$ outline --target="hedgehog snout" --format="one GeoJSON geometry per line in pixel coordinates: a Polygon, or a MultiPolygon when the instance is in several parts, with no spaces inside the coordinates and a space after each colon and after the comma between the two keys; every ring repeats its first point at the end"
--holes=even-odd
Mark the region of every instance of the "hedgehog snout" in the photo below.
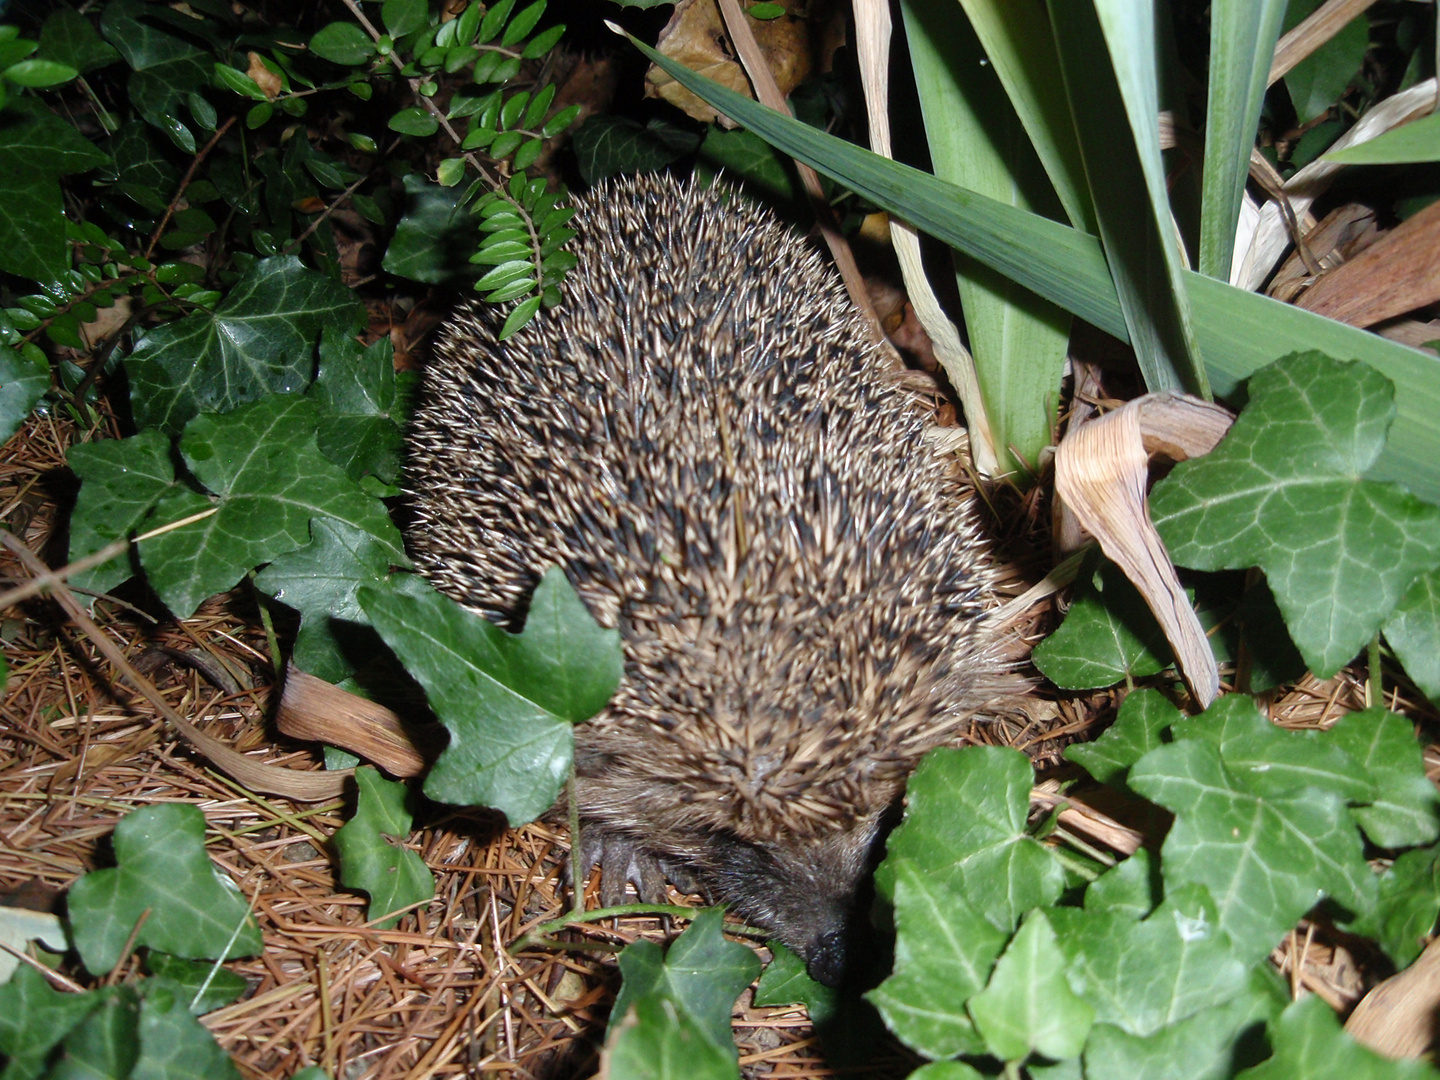
{"type": "Polygon", "coordinates": [[[847,830],[837,830],[820,838],[755,844],[727,835],[712,836],[706,856],[696,868],[714,897],[729,904],[736,915],[771,932],[805,961],[811,977],[828,986],[838,986],[864,946],[867,926],[864,911],[857,909],[856,897],[872,868],[879,831],[878,820],[868,817],[847,830]]]}

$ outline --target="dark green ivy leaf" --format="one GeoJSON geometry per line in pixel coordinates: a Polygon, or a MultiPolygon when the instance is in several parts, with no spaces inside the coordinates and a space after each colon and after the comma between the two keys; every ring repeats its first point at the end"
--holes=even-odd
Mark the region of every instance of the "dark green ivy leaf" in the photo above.
{"type": "Polygon", "coordinates": [[[1424,1062],[1391,1060],[1360,1044],[1344,1031],[1333,1009],[1319,996],[1311,994],[1292,1004],[1269,1023],[1270,1040],[1275,1054],[1268,1060],[1239,1074],[1238,1080],[1326,1080],[1343,1076],[1347,1080],[1438,1080],[1440,1073],[1424,1062]]]}
{"type": "Polygon", "coordinates": [[[913,1049],[932,1059],[982,1053],[986,1047],[965,1007],[971,998],[985,986],[995,962],[1005,948],[1009,935],[992,924],[961,894],[909,859],[892,854],[885,863],[890,881],[897,936],[893,974],[866,997],[880,1012],[890,1030],[913,1049]]]}
{"type": "Polygon", "coordinates": [[[698,134],[661,119],[652,119],[644,126],[631,119],[605,114],[594,114],[573,132],[572,143],[581,175],[587,184],[593,184],[609,176],[654,172],[696,149],[700,141],[698,134]]]}
{"type": "Polygon", "coordinates": [[[50,387],[51,376],[49,363],[41,350],[33,344],[27,343],[18,348],[6,345],[0,347],[0,443],[7,441],[15,433],[50,387]]]}
{"type": "Polygon", "coordinates": [[[132,383],[131,400],[137,424],[177,435],[191,417],[204,410],[227,411],[269,393],[296,393],[305,389],[313,375],[316,340],[327,326],[348,334],[358,329],[364,309],[352,291],[330,278],[305,268],[294,255],[256,261],[214,311],[202,311],[158,327],[142,337],[125,362],[132,383]]]}
{"type": "Polygon", "coordinates": [[[380,929],[392,928],[401,916],[390,914],[434,896],[434,877],[418,854],[402,846],[412,827],[412,816],[405,806],[410,789],[402,782],[385,780],[371,765],[358,768],[355,774],[358,791],[356,810],[351,819],[335,833],[331,841],[340,860],[341,882],[345,887],[365,892],[370,897],[366,918],[380,929]]]}
{"type": "Polygon", "coordinates": [[[1090,742],[1073,744],[1065,749],[1065,757],[1083,767],[1099,782],[1114,785],[1122,784],[1130,766],[1167,740],[1165,734],[1168,728],[1182,717],[1180,711],[1158,691],[1146,689],[1132,692],[1124,701],[1113,725],[1098,738],[1090,742]]]}
{"type": "Polygon", "coordinates": [[[1403,852],[1379,879],[1379,896],[1374,909],[1346,929],[1376,940],[1400,970],[1415,962],[1423,950],[1440,914],[1440,849],[1430,847],[1403,852]]]}
{"type": "Polygon", "coordinates": [[[1282,796],[1261,796],[1250,790],[1227,769],[1216,746],[1194,738],[1157,748],[1130,768],[1129,787],[1177,815],[1162,848],[1162,872],[1168,893],[1190,882],[1204,886],[1217,903],[1220,927],[1230,935],[1245,962],[1254,963],[1265,956],[1301,916],[1327,895],[1358,915],[1370,909],[1376,897],[1376,881],[1364,858],[1360,836],[1339,794],[1310,787],[1282,796]]]}
{"type": "Polygon", "coordinates": [[[152,949],[145,956],[145,965],[158,981],[172,989],[193,1015],[200,1016],[235,1001],[247,991],[249,985],[243,977],[225,968],[217,961],[198,961],[185,959],[152,949]]]}
{"type": "Polygon", "coordinates": [[[184,993],[184,988],[163,979],[145,981],[138,1023],[140,1056],[128,1080],[242,1080],[238,1068],[189,1008],[191,998],[184,993]]]}
{"type": "Polygon", "coordinates": [[[156,525],[181,519],[200,510],[216,508],[214,516],[140,543],[140,557],[151,585],[173,611],[185,618],[208,596],[232,587],[247,571],[308,543],[312,518],[331,518],[362,530],[386,546],[394,563],[406,563],[401,539],[382,502],[370,496],[319,453],[315,441],[315,407],[308,399],[286,394],[276,394],[222,416],[202,415],[189,422],[179,445],[181,456],[194,477],[214,496],[210,498],[186,488],[173,488],[158,499],[152,521],[156,525]]]}
{"type": "Polygon", "coordinates": [[[212,54],[165,28],[166,17],[175,15],[167,9],[138,0],[113,0],[104,7],[101,17],[101,32],[133,69],[128,83],[129,99],[145,120],[166,133],[182,152],[193,154],[197,148],[193,134],[179,118],[181,106],[187,104],[190,94],[209,84],[214,60],[212,54]]]}
{"type": "Polygon", "coordinates": [[[1130,909],[1092,907],[1088,895],[1085,909],[1057,908],[1050,912],[1074,989],[1094,1005],[1096,1021],[1115,1025],[1132,1035],[1147,1036],[1210,1007],[1222,1004],[1242,989],[1248,978],[1249,968],[1235,953],[1228,937],[1217,923],[1215,905],[1204,888],[1191,884],[1175,890],[1143,920],[1134,920],[1130,909]]]}
{"type": "Polygon", "coordinates": [[[1043,910],[1030,912],[996,964],[986,988],[969,1000],[968,1010],[990,1053],[1004,1061],[1020,1061],[1035,1053],[1056,1061],[1079,1056],[1095,1018],[1095,1008],[1070,988],[1065,975],[1065,962],[1052,927],[1043,910]]]}
{"type": "Polygon", "coordinates": [[[401,427],[408,411],[408,398],[413,378],[396,377],[393,358],[394,352],[389,336],[380,338],[364,349],[353,338],[332,327],[327,327],[321,337],[319,373],[307,396],[315,400],[319,410],[317,441],[321,453],[357,481],[370,473],[386,484],[394,484],[398,477],[403,436],[401,427]]]}
{"type": "MultiPolygon", "coordinates": [[[[82,482],[71,519],[69,559],[73,561],[94,553],[111,542],[135,533],[160,498],[173,489],[184,490],[175,478],[169,438],[152,428],[128,439],[76,443],[67,452],[67,463],[82,482]]],[[[74,584],[89,590],[103,593],[133,575],[130,556],[121,554],[108,562],[74,576],[74,584]]]]}
{"type": "Polygon", "coordinates": [[[1440,798],[1428,777],[1421,750],[1411,721],[1379,707],[1343,716],[1323,737],[1343,750],[1361,774],[1374,785],[1369,797],[1354,800],[1370,804],[1350,810],[1369,839],[1379,847],[1392,849],[1431,843],[1440,835],[1440,798]]]}
{"type": "Polygon", "coordinates": [[[895,880],[891,859],[910,858],[921,871],[952,887],[1007,934],[1026,911],[1054,902],[1063,887],[1063,874],[1054,854],[1028,834],[1026,827],[1034,770],[1026,756],[1014,750],[991,747],[968,747],[960,749],[940,748],[927,754],[909,780],[904,821],[888,840],[886,861],[876,870],[876,887],[888,896],[895,880]]]}
{"type": "Polygon", "coordinates": [[[363,587],[359,601],[377,631],[425,690],[432,709],[450,733],[450,741],[425,779],[425,794],[438,801],[462,805],[486,805],[503,811],[512,825],[531,820],[551,806],[568,776],[573,758],[573,726],[603,709],[619,682],[623,667],[617,630],[601,630],[558,568],[546,572],[535,592],[523,633],[511,634],[439,594],[408,595],[363,587]]]}
{"type": "Polygon", "coordinates": [[[1314,673],[1326,678],[1348,661],[1373,637],[1417,575],[1440,562],[1440,508],[1422,502],[1394,484],[1363,479],[1380,454],[1395,413],[1393,386],[1381,375],[1360,362],[1342,363],[1315,352],[1290,355],[1250,377],[1248,405],[1215,451],[1180,464],[1152,491],[1151,512],[1168,550],[1178,564],[1206,570],[1259,566],[1264,572],[1296,645],[1314,673]]]}
{"type": "Polygon", "coordinates": [[[383,268],[390,273],[428,284],[453,284],[475,276],[468,260],[478,244],[474,215],[463,205],[463,192],[429,182],[422,176],[413,173],[405,175],[406,208],[384,256],[383,268]]]}
{"type": "Polygon", "coordinates": [[[37,1080],[45,1071],[45,1063],[52,1049],[99,1004],[99,995],[66,993],[53,989],[43,975],[31,966],[21,964],[7,983],[0,985],[0,1051],[9,1061],[0,1076],[4,1080],[37,1080]]]}
{"type": "Polygon", "coordinates": [[[83,73],[119,60],[121,56],[114,48],[103,41],[87,18],[71,8],[63,8],[50,15],[41,29],[38,56],[63,63],[83,73]]]}
{"type": "Polygon", "coordinates": [[[150,912],[134,941],[138,944],[196,960],[255,955],[263,947],[260,931],[240,891],[215,869],[204,848],[204,814],[189,804],[163,803],[136,809],[117,824],[113,837],[117,867],[87,873],[73,885],[68,895],[68,913],[73,939],[87,968],[96,975],[108,973],[121,958],[121,951],[143,913],[150,912]]]}
{"type": "Polygon", "coordinates": [[[302,614],[301,624],[291,659],[302,670],[330,682],[339,682],[353,674],[349,645],[358,645],[363,654],[382,648],[358,602],[357,593],[362,586],[389,588],[391,566],[398,562],[392,548],[361,528],[330,518],[312,519],[310,543],[278,557],[256,576],[257,587],[302,614]]]}
{"type": "Polygon", "coordinates": [[[731,1080],[736,1075],[738,1058],[731,1028],[731,1015],[735,1000],[759,972],[759,961],[751,949],[724,939],[720,909],[703,910],[662,956],[660,947],[649,941],[637,941],[622,952],[619,963],[625,980],[614,1007],[607,1037],[610,1079],[617,1080],[731,1080]]]}
{"type": "Polygon", "coordinates": [[[16,98],[0,114],[0,175],[5,176],[5,196],[0,201],[0,270],[45,283],[56,281],[68,268],[64,218],[59,176],[102,166],[110,159],[72,127],[33,98],[16,98]]]}

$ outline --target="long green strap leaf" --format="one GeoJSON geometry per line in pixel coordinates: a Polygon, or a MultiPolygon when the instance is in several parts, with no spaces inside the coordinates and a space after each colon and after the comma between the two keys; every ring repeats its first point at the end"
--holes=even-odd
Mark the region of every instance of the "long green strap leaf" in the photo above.
{"type": "MultiPolygon", "coordinates": [[[[955,15],[954,0],[902,0],[901,9],[933,167],[938,177],[1026,210],[1042,207],[1057,216],[1063,212],[1039,160],[975,34],[955,15]]],[[[969,342],[1001,472],[1021,470],[1035,477],[1042,450],[1051,444],[1056,423],[1059,387],[1069,339],[1071,315],[968,256],[957,256],[956,274],[969,342]]]]}
{"type": "Polygon", "coordinates": [[[1286,5],[1285,0],[1213,0],[1211,7],[1211,38],[1206,119],[1199,270],[1204,275],[1229,281],[1236,228],[1268,74],[1286,5]]]}
{"type": "MultiPolygon", "coordinates": [[[[1099,242],[1092,236],[952,185],[919,170],[883,158],[760,105],[693,72],[632,38],[636,46],[678,81],[718,109],[785,152],[1112,335],[1129,340],[1120,307],[1099,242]]],[[[1370,476],[1398,481],[1422,497],[1440,503],[1440,362],[1437,357],[1187,270],[1183,276],[1191,300],[1197,335],[1216,394],[1226,395],[1255,370],[1292,351],[1317,349],[1339,359],[1361,359],[1395,382],[1399,414],[1384,452],[1370,476]]]]}
{"type": "MultiPolygon", "coordinates": [[[[967,18],[1048,175],[1072,225],[1094,236],[1098,228],[1067,98],[1045,0],[959,0],[967,18]]],[[[948,17],[954,24],[953,8],[948,17]]]]}
{"type": "Polygon", "coordinates": [[[1209,398],[1209,388],[1191,322],[1188,299],[1181,277],[1184,269],[1171,212],[1159,142],[1155,12],[1152,5],[1119,0],[1095,0],[1094,4],[1050,0],[1050,11],[1062,69],[1098,219],[1101,238],[1145,384],[1151,390],[1180,390],[1209,398]]]}

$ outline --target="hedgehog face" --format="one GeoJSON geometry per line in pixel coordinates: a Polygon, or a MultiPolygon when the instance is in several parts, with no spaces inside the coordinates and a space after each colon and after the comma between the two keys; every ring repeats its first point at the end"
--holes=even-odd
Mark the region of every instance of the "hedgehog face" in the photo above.
{"type": "Polygon", "coordinates": [[[690,867],[714,899],[727,903],[736,915],[775,934],[778,940],[804,958],[811,977],[828,986],[839,986],[868,927],[865,906],[857,903],[857,894],[877,860],[883,843],[880,815],[870,815],[846,830],[835,830],[817,839],[765,845],[751,843],[725,833],[708,837],[704,855],[690,867]]]}

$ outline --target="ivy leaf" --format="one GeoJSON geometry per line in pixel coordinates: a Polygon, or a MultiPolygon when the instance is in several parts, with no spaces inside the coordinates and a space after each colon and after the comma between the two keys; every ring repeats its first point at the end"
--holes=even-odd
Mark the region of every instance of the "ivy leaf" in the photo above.
{"type": "Polygon", "coordinates": [[[730,1023],[734,1001],[759,973],[759,962],[752,949],[723,939],[721,910],[712,908],[699,912],[692,923],[662,956],[659,945],[641,939],[622,951],[619,962],[624,981],[613,1010],[607,1037],[608,1075],[613,1079],[733,1080],[739,1063],[730,1023]]]}
{"type": "Polygon", "coordinates": [[[60,919],[49,912],[17,907],[0,906],[0,942],[9,947],[0,957],[0,985],[10,980],[20,961],[13,953],[25,951],[30,941],[38,941],[50,951],[63,954],[70,946],[60,919]]]}
{"type": "Polygon", "coordinates": [[[136,944],[196,960],[255,955],[262,947],[260,932],[240,892],[212,866],[204,847],[204,816],[195,806],[163,802],[134,811],[118,822],[112,839],[118,866],[85,874],[68,893],[68,911],[73,940],[88,970],[97,975],[108,973],[121,958],[121,950],[146,909],[151,911],[136,938],[136,944]]]}
{"type": "Polygon", "coordinates": [[[120,59],[119,53],[100,38],[88,19],[72,8],[64,8],[51,14],[46,20],[40,32],[38,56],[65,64],[82,73],[110,64],[120,59]]]}
{"type": "Polygon", "coordinates": [[[50,387],[51,377],[50,366],[43,352],[35,345],[27,343],[20,347],[0,346],[0,443],[7,442],[19,428],[50,387]]]}
{"type": "Polygon", "coordinates": [[[322,454],[356,481],[371,473],[386,484],[394,484],[398,477],[403,437],[401,426],[408,412],[408,391],[413,380],[397,381],[393,358],[393,345],[387,335],[363,349],[354,339],[329,326],[321,336],[319,374],[307,394],[318,405],[317,443],[322,454]]]}
{"type": "Polygon", "coordinates": [[[5,198],[0,201],[0,270],[42,282],[56,281],[69,267],[65,238],[65,222],[59,177],[105,165],[110,159],[70,125],[32,98],[19,98],[9,101],[0,116],[0,174],[5,176],[5,198]]]}
{"type": "Polygon", "coordinates": [[[1440,851],[1433,847],[1408,851],[1400,855],[1379,879],[1379,896],[1375,907],[1347,928],[1378,942],[1399,970],[1407,967],[1421,954],[1440,914],[1440,851]]]}
{"type": "Polygon", "coordinates": [[[67,993],[54,990],[42,974],[28,965],[22,965],[8,982],[0,986],[0,1052],[9,1060],[1,1076],[6,1080],[36,1080],[44,1074],[51,1050],[100,1004],[99,995],[67,993]]]}
{"type": "Polygon", "coordinates": [[[697,134],[662,119],[653,118],[643,126],[634,120],[608,114],[595,114],[588,118],[572,134],[572,143],[580,173],[588,186],[610,176],[654,172],[694,150],[701,142],[697,134]]]}
{"type": "Polygon", "coordinates": [[[145,120],[166,133],[183,153],[194,154],[197,148],[193,134],[178,118],[191,93],[209,84],[214,57],[182,36],[168,32],[162,26],[165,16],[143,0],[113,0],[104,7],[101,17],[101,33],[120,53],[133,70],[128,83],[129,99],[145,120]]]}
{"type": "Polygon", "coordinates": [[[865,996],[880,1012],[890,1030],[913,1049],[932,1059],[984,1052],[985,1045],[966,1010],[966,1004],[985,984],[1010,935],[990,923],[965,897],[930,874],[924,873],[911,859],[891,855],[886,863],[891,880],[897,937],[893,972],[880,986],[865,996]]]}
{"type": "Polygon", "coordinates": [[[1177,817],[1162,847],[1162,872],[1168,892],[1190,883],[1202,884],[1217,902],[1220,927],[1231,936],[1241,957],[1252,963],[1265,956],[1300,917],[1326,895],[1358,914],[1372,907],[1376,894],[1376,882],[1363,856],[1360,837],[1340,797],[1332,791],[1306,788],[1294,794],[1261,797],[1231,775],[1215,746],[1194,738],[1156,749],[1130,768],[1130,788],[1174,812],[1177,817]]]}
{"type": "Polygon", "coordinates": [[[1342,363],[1314,352],[1289,356],[1256,373],[1249,382],[1249,404],[1221,443],[1208,455],[1179,464],[1151,493],[1151,513],[1175,562],[1198,569],[1262,567],[1298,649],[1317,676],[1328,677],[1369,642],[1417,574],[1435,566],[1440,557],[1440,507],[1425,504],[1395,485],[1361,478],[1378,457],[1395,413],[1392,385],[1383,376],[1359,362],[1342,363]]]}
{"type": "Polygon", "coordinates": [[[114,158],[118,179],[115,189],[132,199],[139,205],[153,214],[164,214],[172,191],[178,186],[180,173],[157,144],[149,128],[140,120],[131,120],[122,125],[110,141],[109,148],[114,158]]]}
{"type": "Polygon", "coordinates": [[[1228,771],[1249,790],[1260,796],[1292,794],[1309,785],[1335,792],[1351,802],[1370,802],[1376,793],[1371,773],[1363,769],[1340,742],[1317,731],[1285,730],[1265,718],[1249,695],[1237,694],[1222,697],[1200,716],[1176,723],[1171,731],[1176,739],[1202,739],[1217,748],[1228,771]]]}
{"type": "Polygon", "coordinates": [[[452,284],[475,277],[468,261],[476,246],[476,218],[464,205],[463,192],[442,187],[412,173],[405,176],[406,208],[385,253],[382,267],[389,273],[427,284],[452,284]]]}
{"type": "Polygon", "coordinates": [[[215,310],[199,312],[160,326],[143,336],[126,360],[136,424],[142,428],[157,427],[175,436],[188,420],[205,410],[225,412],[269,393],[294,393],[303,390],[312,379],[315,341],[327,325],[349,333],[357,328],[364,311],[353,292],[330,278],[305,268],[294,255],[257,260],[215,310]]]}
{"type": "Polygon", "coordinates": [[[1440,702],[1440,570],[1431,570],[1418,576],[1402,597],[1383,628],[1384,636],[1403,666],[1406,673],[1432,702],[1440,702]]]}
{"type": "Polygon", "coordinates": [[[1249,967],[1236,954],[1217,922],[1215,904],[1203,888],[1191,884],[1174,890],[1146,919],[1137,922],[1126,909],[1091,909],[1088,896],[1086,909],[1058,908],[1049,913],[1067,959],[1072,988],[1095,1006],[1096,1021],[1113,1024],[1132,1035],[1145,1036],[1231,998],[1248,981],[1249,967]]]}
{"type": "Polygon", "coordinates": [[[1383,848],[1397,848],[1430,843],[1440,836],[1440,797],[1427,775],[1421,749],[1411,721],[1380,708],[1374,708],[1342,717],[1324,736],[1359,764],[1356,771],[1374,783],[1371,798],[1357,800],[1371,803],[1367,806],[1352,808],[1351,813],[1372,842],[1383,848]]]}
{"type": "Polygon", "coordinates": [[[1095,1018],[1095,1009],[1072,990],[1065,977],[1065,958],[1060,951],[1053,928],[1042,910],[1029,913],[996,965],[986,988],[969,1000],[968,1009],[990,1052],[1005,1062],[1021,1060],[1035,1053],[1057,1060],[1079,1056],[1095,1018]]]}
{"type": "Polygon", "coordinates": [[[1079,590],[1061,626],[1034,649],[1033,660],[1041,672],[1063,689],[1086,689],[1108,686],[1124,680],[1138,680],[1157,674],[1173,662],[1173,655],[1161,629],[1137,591],[1115,565],[1105,560],[1079,590]]]}
{"type": "Polygon", "coordinates": [[[1127,916],[1131,921],[1143,918],[1152,912],[1159,903],[1161,888],[1150,854],[1145,848],[1140,848],[1131,856],[1102,874],[1085,891],[1084,910],[1127,916]]]}
{"type": "Polygon", "coordinates": [[[1261,969],[1253,971],[1247,985],[1225,1003],[1165,1027],[1148,1036],[1134,1036],[1111,1024],[1096,1023],[1084,1053],[1085,1075],[1095,1077],[1121,1077],[1136,1080],[1231,1080],[1237,1068],[1254,1061],[1255,1052],[1253,1041],[1241,1037],[1283,1009],[1289,998],[1285,988],[1271,972],[1261,969]]]}
{"type": "MultiPolygon", "coordinates": [[[[908,1080],[984,1080],[984,1075],[966,1063],[955,1061],[940,1061],[927,1064],[909,1074],[908,1080]]],[[[1035,1070],[1031,1069],[1031,1075],[1036,1076],[1035,1070]]]]}
{"type": "Polygon", "coordinates": [[[622,665],[618,631],[599,628],[558,568],[550,569],[537,587],[523,633],[513,635],[433,591],[417,596],[362,588],[358,599],[377,631],[426,691],[432,709],[450,733],[450,741],[427,776],[423,790],[434,800],[462,805],[486,805],[503,811],[512,825],[533,819],[554,803],[573,761],[573,725],[603,709],[620,681],[622,665]]]}
{"type": "Polygon", "coordinates": [[[1034,770],[1026,756],[1010,749],[977,746],[960,749],[943,748],[927,753],[909,781],[904,821],[889,838],[886,861],[876,871],[876,883],[883,895],[892,895],[896,861],[908,857],[921,871],[963,895],[996,926],[1008,934],[1025,911],[1054,902],[1063,887],[1063,873],[1053,854],[1025,832],[1034,770]]]}
{"type": "Polygon", "coordinates": [[[218,961],[197,961],[189,960],[151,949],[145,957],[145,964],[156,980],[171,988],[181,999],[193,1015],[202,1015],[237,1000],[247,991],[249,985],[244,978],[221,966],[218,961]]]}
{"type": "Polygon", "coordinates": [[[143,984],[143,996],[138,1021],[140,1056],[128,1080],[241,1080],[241,1074],[232,1059],[216,1042],[211,1034],[189,1010],[189,998],[184,995],[183,989],[162,979],[152,979],[143,984]]]}
{"type": "Polygon", "coordinates": [[[1434,1080],[1440,1073],[1421,1061],[1397,1061],[1384,1057],[1357,1042],[1343,1030],[1333,1010],[1317,995],[1308,995],[1287,1008],[1268,1025],[1274,1055],[1262,1064],[1240,1073],[1238,1080],[1316,1080],[1342,1076],[1352,1080],[1434,1080]]]}
{"type": "MultiPolygon", "coordinates": [[[[152,428],[128,439],[77,443],[67,451],[67,463],[82,482],[71,520],[69,557],[73,561],[94,553],[111,542],[136,532],[161,497],[174,489],[183,489],[174,476],[169,439],[152,428]]],[[[133,575],[128,553],[74,576],[73,582],[82,588],[103,593],[133,575]]]]}
{"type": "Polygon", "coordinates": [[[803,960],[794,952],[778,942],[772,940],[768,945],[773,958],[766,967],[756,987],[753,1002],[756,1006],[782,1006],[799,1003],[804,1005],[812,1024],[818,1028],[824,1027],[835,1013],[838,1003],[838,992],[810,978],[803,960]]]}
{"type": "Polygon", "coordinates": [[[47,1080],[90,1080],[125,1080],[133,1076],[140,1057],[139,1031],[140,995],[134,986],[124,985],[93,992],[99,999],[95,1006],[65,1037],[61,1046],[61,1055],[54,1069],[47,1074],[47,1080]]]}
{"type": "Polygon", "coordinates": [[[1092,742],[1074,744],[1066,748],[1064,757],[1082,766],[1098,781],[1111,785],[1122,785],[1129,767],[1167,740],[1164,733],[1182,717],[1181,712],[1158,691],[1146,689],[1132,692],[1123,702],[1113,725],[1092,742]]]}
{"type": "Polygon", "coordinates": [[[414,818],[404,806],[410,790],[403,782],[385,780],[372,766],[361,766],[354,775],[359,790],[355,815],[333,835],[332,842],[340,861],[342,885],[368,893],[367,920],[386,930],[397,924],[401,916],[389,914],[434,896],[434,877],[419,855],[401,845],[410,833],[414,818]]]}
{"type": "Polygon", "coordinates": [[[772,199],[781,207],[795,205],[795,182],[792,167],[784,156],[757,134],[743,128],[727,131],[713,122],[709,127],[699,151],[700,161],[727,176],[744,178],[746,192],[758,192],[772,199]]]}
{"type": "Polygon", "coordinates": [[[291,658],[300,669],[331,682],[340,682],[354,672],[347,656],[372,651],[380,646],[356,597],[360,587],[388,588],[390,567],[397,562],[392,546],[382,542],[363,529],[341,521],[323,517],[311,520],[311,543],[275,558],[256,578],[257,587],[300,613],[303,618],[291,658]],[[369,645],[353,652],[346,647],[361,641],[369,645]]]}
{"type": "Polygon", "coordinates": [[[140,556],[151,584],[170,609],[185,618],[207,597],[233,586],[248,570],[307,543],[312,518],[329,517],[360,529],[382,542],[398,564],[405,561],[401,539],[382,502],[370,496],[320,455],[315,443],[315,412],[313,402],[299,396],[276,394],[222,416],[201,415],[188,424],[178,447],[193,476],[214,495],[213,501],[188,489],[175,489],[160,498],[154,512],[155,523],[175,521],[199,509],[219,508],[212,517],[140,543],[140,556]]]}

